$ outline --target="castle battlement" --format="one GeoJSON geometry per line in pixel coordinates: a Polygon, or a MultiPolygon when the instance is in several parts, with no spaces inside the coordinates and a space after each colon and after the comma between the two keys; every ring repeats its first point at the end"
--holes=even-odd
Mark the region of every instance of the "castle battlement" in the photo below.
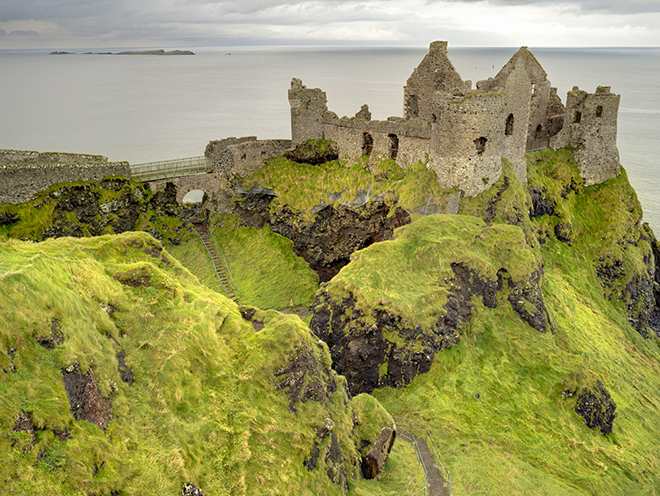
{"type": "Polygon", "coordinates": [[[615,176],[619,171],[616,131],[619,96],[611,93],[609,87],[599,87],[593,95],[574,88],[568,95],[565,107],[544,70],[527,47],[521,47],[504,66],[496,76],[476,83],[476,89],[457,72],[447,55],[447,42],[436,41],[430,44],[429,52],[410,76],[403,89],[403,117],[391,117],[384,121],[374,121],[366,104],[352,117],[339,117],[328,109],[326,93],[317,88],[306,88],[299,79],[293,79],[289,93],[293,145],[297,145],[308,139],[328,139],[338,143],[340,159],[354,161],[365,155],[374,161],[392,158],[404,168],[420,162],[436,172],[439,183],[445,187],[458,187],[466,196],[473,196],[487,189],[500,178],[503,158],[510,161],[520,182],[527,184],[525,152],[552,146],[556,148],[570,146],[576,149],[576,159],[587,184],[594,184],[615,176]]]}

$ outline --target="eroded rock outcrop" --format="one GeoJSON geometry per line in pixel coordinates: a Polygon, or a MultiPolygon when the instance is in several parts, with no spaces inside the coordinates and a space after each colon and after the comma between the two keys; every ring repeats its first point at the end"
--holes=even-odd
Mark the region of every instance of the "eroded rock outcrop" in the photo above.
{"type": "Polygon", "coordinates": [[[371,392],[375,388],[388,386],[403,387],[416,376],[429,370],[436,353],[459,342],[465,329],[469,327],[476,300],[487,309],[507,304],[521,319],[539,332],[553,331],[542,293],[542,262],[526,244],[522,230],[509,226],[486,227],[482,221],[475,219],[466,222],[473,224],[474,231],[467,235],[462,224],[463,235],[476,240],[463,245],[453,237],[454,220],[448,216],[433,216],[419,221],[399,231],[394,242],[373,252],[363,251],[340,274],[317,293],[310,327],[317,336],[328,344],[336,371],[346,377],[352,394],[371,392]],[[516,256],[513,246],[502,253],[495,248],[500,233],[510,242],[515,238],[516,256]],[[396,265],[396,274],[390,279],[377,267],[387,267],[388,263],[396,265]],[[409,290],[415,297],[395,304],[388,297],[405,297],[409,290]],[[487,271],[483,264],[484,257],[493,261],[487,271]],[[441,307],[421,302],[445,301],[441,307]],[[375,301],[368,301],[380,292],[387,293],[375,301]],[[418,234],[418,229],[424,230],[424,239],[420,240],[418,234]],[[418,308],[416,313],[405,312],[410,308],[418,308]],[[387,287],[399,289],[388,294],[387,287]],[[424,228],[437,231],[435,236],[424,228]]]}
{"type": "Polygon", "coordinates": [[[575,410],[575,412],[584,418],[587,426],[591,429],[600,429],[602,435],[611,434],[615,417],[615,411],[617,407],[610,394],[601,382],[599,381],[591,387],[578,394],[575,410]]]}
{"type": "Polygon", "coordinates": [[[330,205],[319,209],[313,221],[305,221],[300,214],[286,206],[272,212],[269,207],[273,195],[266,192],[247,192],[236,209],[244,224],[259,228],[268,223],[272,231],[290,239],[294,244],[294,252],[305,259],[318,274],[321,281],[328,281],[344,266],[349,263],[351,254],[376,242],[391,239],[394,229],[410,222],[410,214],[396,207],[394,215],[390,215],[391,205],[382,201],[369,201],[360,206],[330,205]]]}
{"type": "Polygon", "coordinates": [[[112,407],[110,399],[102,397],[92,367],[88,368],[87,372],[83,375],[77,362],[66,369],[62,370],[64,386],[69,402],[71,412],[76,420],[86,420],[99,426],[102,430],[106,429],[111,418],[112,407]]]}

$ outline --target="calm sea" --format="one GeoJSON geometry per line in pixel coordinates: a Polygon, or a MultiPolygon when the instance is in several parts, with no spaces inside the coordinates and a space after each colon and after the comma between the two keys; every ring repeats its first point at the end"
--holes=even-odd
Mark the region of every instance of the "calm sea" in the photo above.
{"type": "MultiPolygon", "coordinates": [[[[402,87],[428,48],[282,48],[231,48],[195,48],[196,56],[119,56],[78,54],[51,56],[47,51],[0,51],[0,148],[104,154],[111,160],[126,160],[135,163],[202,155],[208,141],[233,136],[255,135],[261,138],[290,138],[288,90],[292,76],[301,79],[309,87],[319,87],[327,91],[329,108],[340,115],[353,115],[367,102],[375,119],[402,115],[402,87]]],[[[618,142],[622,162],[639,196],[647,220],[660,236],[660,172],[655,145],[660,124],[660,94],[656,84],[660,77],[660,49],[616,48],[584,49],[531,48],[563,100],[574,84],[592,93],[598,85],[606,85],[621,96],[618,142]]],[[[449,55],[463,79],[479,80],[494,76],[517,49],[513,48],[450,48],[449,55]]],[[[105,48],[97,51],[119,51],[105,48]]]]}

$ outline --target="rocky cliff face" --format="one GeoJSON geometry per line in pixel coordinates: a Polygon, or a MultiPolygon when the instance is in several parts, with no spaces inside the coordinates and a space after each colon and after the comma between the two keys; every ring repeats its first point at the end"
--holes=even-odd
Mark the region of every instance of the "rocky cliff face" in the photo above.
{"type": "Polygon", "coordinates": [[[542,294],[542,266],[531,248],[527,247],[522,230],[512,227],[489,227],[472,217],[468,238],[483,241],[477,245],[466,245],[452,234],[462,217],[430,216],[397,231],[397,238],[391,243],[379,246],[372,254],[368,248],[317,294],[310,327],[315,334],[327,343],[330,349],[335,370],[346,377],[352,394],[370,392],[379,387],[403,387],[416,376],[429,370],[436,353],[459,342],[463,333],[469,329],[475,305],[490,309],[505,304],[520,318],[539,332],[553,331],[542,294]],[[416,293],[413,298],[393,305],[386,295],[409,288],[416,293]],[[515,250],[510,245],[503,254],[496,248],[503,236],[515,238],[515,250]],[[396,272],[389,277],[383,273],[390,264],[396,264],[396,272]],[[406,312],[405,307],[417,308],[414,313],[406,312]],[[510,264],[518,264],[525,260],[524,269],[510,264]],[[425,270],[418,263],[423,258],[425,270]],[[368,300],[378,294],[376,302],[368,300]],[[424,305],[433,300],[435,305],[424,305]]]}
{"type": "Polygon", "coordinates": [[[294,242],[294,252],[305,259],[318,274],[321,281],[328,281],[337,274],[342,267],[349,263],[351,254],[376,242],[391,239],[394,229],[410,222],[410,216],[402,209],[396,207],[394,215],[389,215],[392,206],[385,201],[371,201],[359,207],[351,207],[343,205],[327,206],[317,211],[314,220],[306,221],[301,214],[286,206],[273,211],[270,207],[273,196],[268,194],[247,192],[243,194],[241,200],[235,207],[235,212],[242,218],[245,225],[260,228],[267,223],[272,231],[288,238],[294,242]]]}

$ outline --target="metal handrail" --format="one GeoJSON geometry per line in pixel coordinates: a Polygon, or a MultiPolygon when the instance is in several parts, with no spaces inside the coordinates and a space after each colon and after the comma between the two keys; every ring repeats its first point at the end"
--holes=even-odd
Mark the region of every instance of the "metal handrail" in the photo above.
{"type": "Polygon", "coordinates": [[[199,157],[193,157],[163,161],[132,165],[130,166],[131,176],[135,181],[142,182],[160,179],[207,173],[213,171],[212,161],[203,155],[199,157]]]}
{"type": "MultiPolygon", "coordinates": [[[[452,496],[451,485],[451,479],[449,471],[431,433],[428,428],[410,419],[392,416],[392,418],[397,428],[397,434],[404,439],[409,441],[413,446],[425,476],[425,485],[423,489],[423,494],[427,495],[428,477],[428,470],[419,450],[414,430],[422,435],[425,439],[428,447],[436,462],[437,467],[441,469],[441,473],[445,477],[447,484],[448,495],[452,496]],[[407,432],[400,429],[408,428],[407,432]],[[407,434],[410,439],[407,439],[407,434]]],[[[412,496],[419,494],[421,490],[417,490],[412,496]]]]}
{"type": "Polygon", "coordinates": [[[242,291],[235,282],[233,278],[230,270],[229,265],[221,246],[215,237],[213,233],[209,230],[209,234],[211,238],[214,243],[216,248],[219,252],[222,258],[225,270],[227,274],[231,284],[234,290],[241,296],[244,296],[242,291]]]}
{"type": "Polygon", "coordinates": [[[219,281],[223,289],[227,296],[231,298],[232,294],[232,291],[226,287],[219,274],[216,264],[214,263],[212,255],[203,240],[199,232],[195,228],[195,231],[201,243],[205,249],[211,260],[214,270],[219,281]]]}

